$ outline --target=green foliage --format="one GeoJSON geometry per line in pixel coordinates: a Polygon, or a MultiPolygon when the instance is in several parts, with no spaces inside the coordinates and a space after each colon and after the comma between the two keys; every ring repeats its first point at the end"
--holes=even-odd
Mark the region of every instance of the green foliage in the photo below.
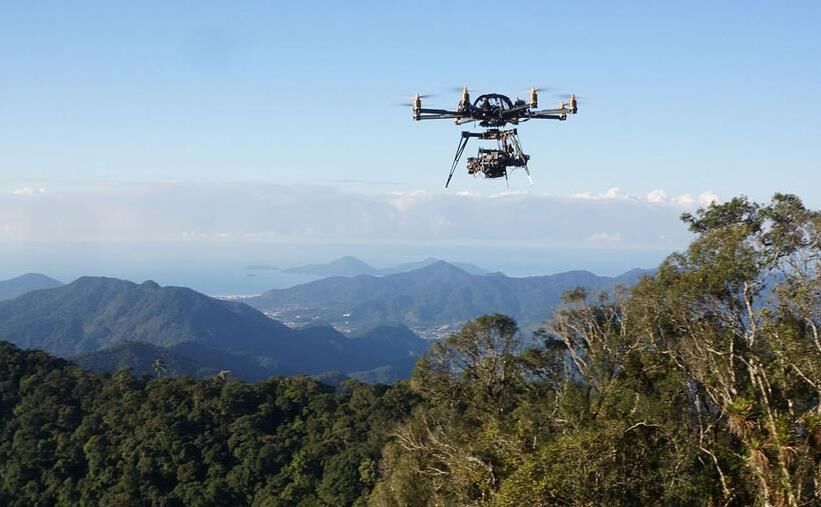
{"type": "Polygon", "coordinates": [[[124,369],[111,376],[91,373],[38,351],[26,352],[0,341],[0,505],[350,505],[363,500],[376,480],[377,464],[389,429],[410,411],[418,398],[402,384],[391,387],[349,382],[339,392],[305,377],[275,378],[255,384],[209,379],[196,381],[186,377],[134,378],[124,369]]]}

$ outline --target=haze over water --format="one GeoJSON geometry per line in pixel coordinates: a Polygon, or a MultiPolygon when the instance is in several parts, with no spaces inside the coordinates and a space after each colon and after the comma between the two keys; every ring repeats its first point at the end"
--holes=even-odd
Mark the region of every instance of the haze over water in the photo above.
{"type": "Polygon", "coordinates": [[[122,278],[137,282],[151,279],[163,285],[186,286],[213,296],[258,294],[271,288],[284,288],[318,279],[317,276],[283,273],[282,269],[312,263],[326,263],[345,255],[354,255],[376,268],[386,268],[406,262],[414,262],[433,257],[453,262],[470,262],[489,271],[501,271],[509,276],[537,276],[578,269],[588,270],[600,275],[613,276],[634,268],[655,267],[668,252],[527,248],[512,249],[507,247],[431,247],[327,246],[302,247],[298,250],[273,246],[259,246],[246,252],[224,247],[220,249],[204,249],[197,247],[162,249],[163,245],[136,255],[134,247],[127,245],[74,245],[69,251],[65,246],[59,257],[53,256],[54,248],[47,245],[29,246],[25,251],[0,250],[0,279],[10,278],[26,272],[40,272],[64,282],[86,275],[122,278]],[[268,266],[280,269],[246,269],[250,266],[268,266]]]}

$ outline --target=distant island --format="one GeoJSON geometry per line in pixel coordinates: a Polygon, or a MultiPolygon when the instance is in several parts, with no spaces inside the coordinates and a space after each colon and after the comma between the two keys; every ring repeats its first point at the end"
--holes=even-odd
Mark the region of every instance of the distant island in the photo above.
{"type": "Polygon", "coordinates": [[[249,271],[278,271],[281,269],[276,266],[265,264],[255,264],[253,265],[248,265],[244,267],[244,270],[249,271]]]}

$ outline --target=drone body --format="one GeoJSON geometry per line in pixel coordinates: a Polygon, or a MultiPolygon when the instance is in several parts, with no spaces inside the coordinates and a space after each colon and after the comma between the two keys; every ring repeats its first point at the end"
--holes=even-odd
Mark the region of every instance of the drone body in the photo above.
{"type": "Polygon", "coordinates": [[[570,94],[568,104],[562,102],[558,108],[538,110],[538,90],[532,87],[528,103],[521,99],[513,101],[505,95],[494,93],[481,95],[471,102],[468,89],[464,88],[456,110],[426,108],[422,106],[422,95],[415,95],[412,103],[413,119],[417,121],[435,119],[453,119],[457,125],[473,122],[486,129],[484,132],[475,132],[463,131],[445,187],[447,188],[469,139],[497,140],[497,149],[480,149],[476,157],[467,158],[468,173],[475,176],[481,175],[487,178],[508,178],[508,168],[522,167],[530,178],[527,163],[530,157],[522,152],[516,128],[501,130],[508,125],[518,125],[532,119],[551,119],[563,121],[567,119],[568,114],[576,114],[578,110],[576,95],[570,94]]]}

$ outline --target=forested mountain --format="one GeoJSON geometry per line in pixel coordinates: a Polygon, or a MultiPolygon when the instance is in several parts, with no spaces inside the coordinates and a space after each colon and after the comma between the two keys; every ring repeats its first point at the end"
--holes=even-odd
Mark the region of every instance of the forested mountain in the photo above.
{"type": "Polygon", "coordinates": [[[517,319],[523,327],[529,329],[539,325],[558,304],[563,293],[578,286],[594,290],[611,289],[617,285],[634,285],[645,271],[634,270],[617,277],[601,277],[585,271],[574,271],[546,276],[515,278],[499,274],[473,275],[449,263],[439,261],[416,270],[380,277],[363,275],[352,278],[334,277],[316,281],[286,289],[271,290],[257,297],[245,300],[248,304],[265,311],[272,311],[290,319],[295,313],[308,318],[318,317],[327,322],[367,327],[382,322],[401,322],[414,327],[426,327],[451,324],[468,320],[487,313],[504,313],[517,319]]]}
{"type": "Polygon", "coordinates": [[[0,303],[0,335],[25,348],[38,348],[62,356],[95,351],[123,341],[139,341],[165,347],[189,341],[223,349],[256,352],[273,352],[278,342],[293,337],[290,329],[243,304],[216,300],[186,288],[176,287],[161,287],[150,280],[139,285],[128,281],[101,277],[83,277],[63,287],[26,294],[14,300],[0,303]]]}
{"type": "Polygon", "coordinates": [[[35,290],[52,288],[64,285],[60,282],[43,274],[33,273],[29,273],[8,280],[0,281],[0,301],[13,299],[28,292],[35,290]]]}
{"type": "MultiPolygon", "coordinates": [[[[37,348],[65,357],[96,352],[124,342],[141,342],[169,349],[169,353],[184,356],[198,364],[212,369],[228,367],[214,364],[222,358],[223,363],[254,363],[268,374],[313,374],[331,370],[344,373],[388,366],[409,371],[416,357],[426,350],[427,344],[419,338],[411,339],[403,335],[401,344],[380,340],[371,334],[353,340],[329,328],[292,329],[241,303],[217,300],[186,288],[160,286],[153,282],[139,284],[110,278],[84,277],[66,286],[29,293],[14,300],[0,303],[0,336],[22,347],[37,348]]],[[[137,357],[147,349],[126,348],[113,355],[85,358],[93,365],[98,365],[101,357],[137,357]]],[[[246,378],[259,378],[256,371],[246,367],[238,374],[246,378]]]]}
{"type": "Polygon", "coordinates": [[[408,414],[419,398],[405,386],[369,386],[354,382],[337,391],[305,377],[277,378],[254,384],[212,378],[196,381],[183,377],[149,380],[133,377],[123,369],[112,376],[91,373],[39,351],[23,351],[5,342],[0,344],[0,505],[27,507],[37,505],[227,505],[351,505],[364,500],[376,481],[381,450],[392,426],[408,414]]]}
{"type": "Polygon", "coordinates": [[[249,381],[262,380],[270,376],[270,372],[255,362],[254,358],[235,354],[231,354],[199,345],[194,342],[186,342],[165,348],[142,342],[122,342],[98,351],[76,355],[68,359],[74,363],[93,372],[112,373],[127,366],[135,375],[164,376],[176,376],[185,375],[195,378],[214,376],[223,370],[228,370],[231,377],[249,381]]]}

